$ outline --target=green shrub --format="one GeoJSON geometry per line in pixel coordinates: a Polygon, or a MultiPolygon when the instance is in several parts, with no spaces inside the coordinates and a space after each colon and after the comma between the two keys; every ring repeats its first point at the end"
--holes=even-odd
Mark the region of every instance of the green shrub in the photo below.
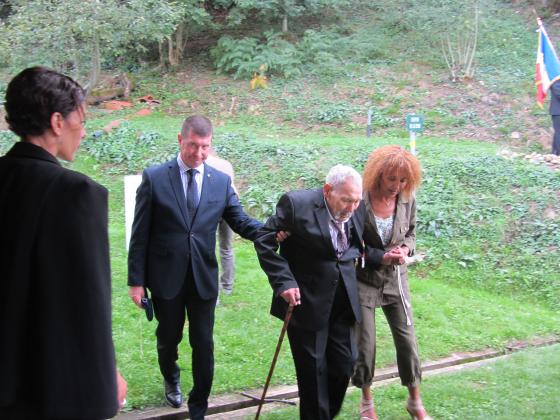
{"type": "Polygon", "coordinates": [[[305,31],[303,38],[297,43],[297,48],[301,53],[306,63],[321,63],[325,61],[332,62],[337,61],[334,52],[337,52],[333,47],[341,36],[331,31],[318,31],[311,29],[305,31]]]}
{"type": "Polygon", "coordinates": [[[17,136],[10,131],[0,131],[0,156],[5,154],[12,146],[18,139],[17,136]]]}
{"type": "Polygon", "coordinates": [[[314,120],[325,123],[339,123],[346,122],[349,118],[352,111],[351,107],[345,103],[332,103],[323,106],[316,111],[313,117],[314,120]]]}
{"type": "Polygon", "coordinates": [[[115,167],[116,172],[124,168],[128,171],[139,171],[151,165],[160,163],[170,159],[176,154],[176,145],[163,141],[161,135],[156,132],[140,132],[131,127],[129,123],[125,122],[109,133],[98,131],[87,137],[83,144],[83,148],[98,161],[102,163],[115,164],[120,165],[120,169],[115,167]]]}
{"type": "MultiPolygon", "coordinates": [[[[0,107],[5,97],[6,90],[7,88],[7,84],[1,81],[0,82],[0,107]]],[[[0,62],[1,64],[1,60],[0,62]]]]}
{"type": "Polygon", "coordinates": [[[387,112],[382,111],[378,109],[373,109],[372,112],[371,123],[372,127],[385,128],[391,127],[394,123],[400,119],[398,118],[393,118],[386,116],[387,112]]]}
{"type": "Polygon", "coordinates": [[[226,73],[233,74],[235,78],[247,78],[262,71],[263,66],[267,73],[280,75],[287,78],[301,75],[299,68],[301,64],[300,55],[292,44],[281,38],[281,34],[268,30],[264,35],[266,40],[262,42],[255,38],[248,37],[238,40],[226,35],[219,39],[216,47],[211,50],[211,55],[218,73],[226,73]]]}

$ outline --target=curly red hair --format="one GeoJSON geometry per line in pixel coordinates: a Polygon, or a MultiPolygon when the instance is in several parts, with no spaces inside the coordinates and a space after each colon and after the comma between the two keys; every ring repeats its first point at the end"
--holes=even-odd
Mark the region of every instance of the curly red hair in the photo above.
{"type": "Polygon", "coordinates": [[[375,194],[379,192],[381,177],[383,173],[390,173],[396,171],[399,175],[407,178],[407,182],[405,187],[402,191],[403,195],[408,198],[420,185],[422,178],[422,170],[419,160],[414,155],[398,145],[387,145],[379,148],[373,151],[369,156],[364,169],[363,180],[364,191],[375,194]]]}

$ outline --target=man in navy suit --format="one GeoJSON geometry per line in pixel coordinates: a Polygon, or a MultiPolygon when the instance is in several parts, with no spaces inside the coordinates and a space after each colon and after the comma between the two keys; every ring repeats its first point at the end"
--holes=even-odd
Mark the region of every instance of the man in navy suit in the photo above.
{"type": "Polygon", "coordinates": [[[218,267],[215,252],[216,231],[219,221],[223,218],[233,230],[246,239],[254,240],[262,224],[246,215],[238,200],[229,176],[204,163],[210,150],[213,131],[211,122],[203,116],[193,116],[186,119],[178,138],[180,151],[176,159],[146,169],[137,192],[134,221],[132,227],[128,264],[129,295],[140,308],[145,286],[151,291],[155,314],[158,324],[156,331],[159,367],[163,377],[166,401],[173,407],[180,407],[183,401],[180,386],[180,372],[177,364],[178,346],[182,339],[186,311],[192,356],[193,387],[188,398],[189,415],[191,419],[202,419],[207,409],[214,371],[213,342],[214,313],[218,294],[218,267]]]}
{"type": "Polygon", "coordinates": [[[551,97],[549,111],[553,124],[554,134],[551,153],[556,155],[560,155],[560,82],[556,81],[551,85],[550,89],[551,93],[551,97]]]}

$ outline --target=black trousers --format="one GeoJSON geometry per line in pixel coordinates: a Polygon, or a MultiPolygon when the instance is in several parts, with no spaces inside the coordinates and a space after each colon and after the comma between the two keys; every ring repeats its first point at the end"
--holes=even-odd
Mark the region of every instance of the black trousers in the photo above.
{"type": "Polygon", "coordinates": [[[560,155],[560,115],[552,115],[551,117],[552,119],[554,131],[553,141],[552,146],[552,154],[559,155],[560,155]]]}
{"type": "Polygon", "coordinates": [[[339,280],[327,327],[318,331],[310,331],[289,326],[287,331],[296,370],[300,402],[300,419],[305,420],[320,420],[333,419],[340,411],[356,357],[356,347],[352,339],[352,328],[355,321],[343,281],[339,280]]]}
{"type": "Polygon", "coordinates": [[[186,313],[189,322],[188,327],[189,341],[192,352],[192,365],[193,385],[188,398],[189,415],[191,419],[203,419],[206,412],[214,374],[213,333],[216,299],[202,300],[197,291],[190,268],[182,290],[174,299],[163,299],[153,296],[154,311],[158,324],[156,331],[159,367],[163,377],[168,382],[173,384],[179,383],[180,371],[177,364],[178,356],[178,346],[182,339],[186,313]]]}

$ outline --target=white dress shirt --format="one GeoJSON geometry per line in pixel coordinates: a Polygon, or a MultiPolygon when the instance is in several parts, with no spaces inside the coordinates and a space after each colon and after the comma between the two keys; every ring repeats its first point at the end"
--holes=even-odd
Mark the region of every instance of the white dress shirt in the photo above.
{"type": "Polygon", "coordinates": [[[188,186],[188,177],[187,170],[192,169],[196,169],[197,171],[194,181],[196,182],[197,186],[198,197],[198,201],[200,201],[200,197],[202,188],[202,184],[204,173],[204,163],[199,166],[195,168],[191,168],[184,163],[179,153],[177,157],[177,162],[179,167],[181,179],[185,196],[186,197],[188,186]]]}

